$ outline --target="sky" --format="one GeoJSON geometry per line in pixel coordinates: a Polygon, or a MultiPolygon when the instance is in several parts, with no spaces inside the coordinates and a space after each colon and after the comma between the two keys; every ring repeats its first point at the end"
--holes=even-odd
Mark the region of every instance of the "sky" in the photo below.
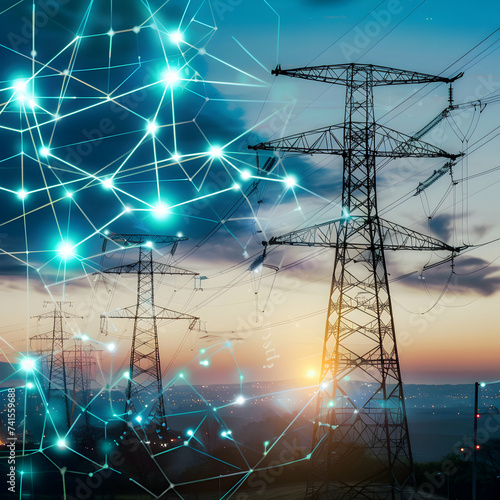
{"type": "MultiPolygon", "coordinates": [[[[162,366],[166,380],[183,370],[193,383],[288,379],[317,379],[334,254],[333,250],[274,247],[257,273],[247,270],[262,251],[262,240],[339,217],[342,171],[342,159],[329,155],[278,157],[269,175],[258,175],[256,154],[248,145],[344,121],[345,90],[341,87],[271,75],[278,63],[284,68],[343,63],[369,63],[450,77],[465,72],[453,85],[455,104],[483,100],[475,106],[455,110],[423,139],[451,153],[468,152],[453,168],[453,177],[444,176],[415,197],[417,185],[446,163],[440,159],[400,159],[384,164],[377,177],[380,216],[465,249],[453,261],[425,271],[424,266],[447,258],[447,253],[407,252],[388,253],[389,274],[403,380],[410,383],[460,383],[498,379],[498,306],[500,228],[496,220],[498,165],[497,99],[500,95],[498,9],[494,1],[454,2],[452,7],[436,0],[333,1],[279,0],[209,0],[120,2],[44,1],[33,2],[21,1],[0,11],[2,72],[0,79],[1,191],[0,267],[3,322],[0,328],[2,360],[13,363],[30,351],[30,337],[51,331],[51,322],[35,317],[51,310],[50,301],[67,301],[67,311],[83,318],[66,321],[67,331],[90,337],[89,344],[101,350],[102,372],[127,369],[133,323],[116,319],[101,328],[100,314],[135,304],[135,276],[100,275],[100,270],[137,260],[137,249],[122,250],[111,241],[102,255],[103,236],[110,233],[162,234],[187,237],[171,256],[169,247],[152,246],[155,259],[200,273],[198,278],[166,276],[157,279],[156,304],[201,318],[192,331],[184,319],[159,324],[162,366]]],[[[381,124],[411,135],[426,125],[448,105],[448,87],[444,83],[375,88],[375,114],[381,124]]],[[[273,153],[260,152],[260,167],[273,153]]]]}

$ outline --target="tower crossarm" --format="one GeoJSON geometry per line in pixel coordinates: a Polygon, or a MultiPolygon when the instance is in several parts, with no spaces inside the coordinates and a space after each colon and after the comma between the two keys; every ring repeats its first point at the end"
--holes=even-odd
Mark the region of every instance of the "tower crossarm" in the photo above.
{"type": "MultiPolygon", "coordinates": [[[[172,275],[190,275],[195,276],[199,275],[199,273],[191,271],[181,268],[174,266],[152,261],[152,267],[151,272],[155,274],[172,275]]],[[[111,274],[116,274],[139,273],[141,264],[139,261],[134,263],[126,265],[110,268],[106,270],[101,271],[102,273],[111,274]]]]}
{"type": "MultiPolygon", "coordinates": [[[[286,153],[317,154],[329,154],[345,156],[348,152],[344,146],[344,124],[338,124],[292,135],[247,147],[254,150],[276,150],[286,153]]],[[[452,154],[419,139],[378,124],[373,124],[373,128],[375,143],[375,155],[379,157],[445,157],[453,160],[461,156],[461,154],[452,154]]],[[[350,124],[353,131],[361,136],[366,133],[366,123],[354,122],[350,124]]]]}
{"type": "Polygon", "coordinates": [[[362,84],[366,79],[367,74],[372,75],[374,86],[408,84],[417,84],[439,82],[450,83],[461,77],[464,73],[460,73],[454,77],[450,78],[422,73],[375,65],[350,63],[352,64],[344,64],[326,65],[288,69],[282,69],[279,64],[272,72],[273,75],[283,75],[296,78],[318,81],[331,84],[348,85],[359,83],[362,84]]]}
{"type": "MultiPolygon", "coordinates": [[[[265,245],[287,245],[317,247],[329,247],[336,248],[338,244],[338,236],[343,228],[347,225],[347,231],[344,235],[344,243],[349,248],[355,248],[361,250],[371,248],[371,244],[362,238],[352,238],[351,236],[362,233],[366,228],[367,231],[371,223],[367,217],[356,217],[352,216],[333,220],[325,223],[294,231],[270,239],[265,245]]],[[[453,247],[439,240],[402,226],[379,218],[378,222],[380,226],[381,236],[379,246],[387,250],[413,250],[422,251],[427,250],[436,251],[443,250],[457,253],[466,247],[453,247]]]]}
{"type": "MultiPolygon", "coordinates": [[[[199,320],[199,318],[189,314],[180,312],[157,306],[154,307],[154,316],[142,315],[138,318],[142,319],[173,320],[184,319],[192,321],[192,327],[190,324],[190,328],[194,327],[194,323],[199,320]]],[[[136,305],[117,309],[116,310],[101,314],[101,319],[137,319],[137,310],[136,305]]]]}

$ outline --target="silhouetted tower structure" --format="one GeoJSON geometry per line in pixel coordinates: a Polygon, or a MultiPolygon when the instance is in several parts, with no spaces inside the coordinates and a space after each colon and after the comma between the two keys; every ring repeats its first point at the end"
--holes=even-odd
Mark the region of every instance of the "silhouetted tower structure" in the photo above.
{"type": "Polygon", "coordinates": [[[361,64],[340,64],[284,70],[279,66],[271,73],[346,86],[346,99],[344,123],[297,134],[248,147],[257,150],[274,150],[291,153],[340,155],[343,159],[343,183],[341,218],[270,239],[269,245],[319,246],[335,248],[335,257],[322,356],[320,381],[313,435],[310,476],[306,497],[312,499],[393,499],[410,498],[414,490],[413,467],[384,250],[444,250],[455,252],[459,250],[435,239],[384,220],[378,216],[376,186],[376,157],[444,157],[453,160],[461,155],[449,154],[434,146],[376,123],[373,102],[374,86],[443,82],[450,83],[460,76],[448,78],[378,66],[361,64]]]}
{"type": "MultiPolygon", "coordinates": [[[[179,242],[189,238],[171,236],[140,234],[112,234],[105,237],[124,247],[130,246],[138,248],[139,260],[132,264],[114,267],[101,272],[106,273],[121,274],[132,273],[137,274],[137,305],[119,309],[101,315],[101,319],[116,318],[134,319],[134,324],[130,360],[130,367],[125,406],[125,418],[132,421],[131,415],[134,414],[134,421],[138,423],[137,416],[145,426],[151,424],[165,427],[165,404],[163,392],[157,325],[157,320],[169,320],[188,319],[192,328],[198,318],[188,314],[178,312],[156,305],[154,297],[155,291],[154,274],[167,275],[184,275],[197,276],[197,273],[162,263],[153,261],[153,246],[164,246],[173,245],[171,252],[172,256],[179,242]]],[[[103,244],[103,251],[107,248],[103,244]]]]}
{"type": "Polygon", "coordinates": [[[44,302],[44,306],[54,304],[53,311],[35,316],[38,320],[48,318],[53,319],[53,329],[51,334],[40,334],[35,336],[30,339],[32,350],[36,351],[43,356],[42,361],[45,368],[42,372],[46,377],[46,398],[47,404],[55,397],[60,396],[63,398],[68,428],[71,424],[71,403],[69,391],[72,385],[70,380],[71,374],[68,368],[68,354],[66,351],[70,342],[76,338],[73,335],[64,331],[64,321],[70,318],[81,319],[81,316],[69,313],[63,310],[63,305],[71,305],[71,303],[63,301],[56,301],[54,302],[44,302]],[[40,345],[35,346],[36,342],[40,345]]]}

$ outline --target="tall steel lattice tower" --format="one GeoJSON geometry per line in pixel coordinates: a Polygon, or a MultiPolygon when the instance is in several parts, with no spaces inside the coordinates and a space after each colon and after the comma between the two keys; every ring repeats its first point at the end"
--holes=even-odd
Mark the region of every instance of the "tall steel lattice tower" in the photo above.
{"type": "Polygon", "coordinates": [[[342,64],[282,70],[279,65],[273,74],[347,86],[344,123],[314,130],[251,146],[254,150],[270,150],[294,153],[341,155],[343,159],[342,213],[339,219],[269,239],[269,245],[319,246],[336,248],[320,372],[321,389],[318,394],[311,455],[311,469],[306,499],[409,499],[414,493],[413,467],[384,250],[446,250],[454,253],[460,250],[435,239],[381,219],[377,211],[376,174],[376,157],[445,157],[453,160],[458,157],[429,144],[376,123],[374,114],[373,91],[374,86],[444,82],[450,83],[460,76],[448,78],[378,66],[358,64],[342,64]]]}
{"type": "Polygon", "coordinates": [[[53,304],[54,308],[52,311],[35,316],[38,320],[49,318],[53,320],[53,326],[52,333],[40,334],[35,336],[30,339],[30,348],[41,356],[43,368],[42,372],[46,379],[46,400],[47,404],[55,398],[62,397],[64,402],[65,414],[68,427],[71,425],[72,405],[70,393],[71,394],[73,388],[74,382],[70,368],[70,361],[68,358],[68,344],[72,345],[79,340],[73,335],[64,331],[64,321],[71,318],[76,319],[80,319],[83,317],[66,312],[63,308],[65,305],[71,305],[71,303],[63,301],[55,301],[54,303],[45,301],[44,306],[53,304]]]}
{"type": "MultiPolygon", "coordinates": [[[[173,245],[171,254],[173,254],[179,242],[189,238],[141,234],[111,234],[105,238],[113,241],[123,247],[139,247],[139,260],[132,264],[115,267],[101,271],[105,273],[121,274],[130,273],[137,274],[137,305],[119,309],[101,315],[101,319],[116,318],[134,319],[134,324],[130,360],[130,367],[125,408],[125,418],[130,421],[133,413],[135,422],[141,421],[145,425],[166,426],[165,402],[163,392],[157,325],[158,320],[171,320],[186,319],[190,321],[190,329],[199,318],[155,305],[155,287],[154,278],[155,274],[166,275],[199,275],[197,273],[166,264],[155,262],[153,258],[153,246],[164,246],[173,245]]],[[[107,248],[103,244],[103,251],[107,248]]]]}

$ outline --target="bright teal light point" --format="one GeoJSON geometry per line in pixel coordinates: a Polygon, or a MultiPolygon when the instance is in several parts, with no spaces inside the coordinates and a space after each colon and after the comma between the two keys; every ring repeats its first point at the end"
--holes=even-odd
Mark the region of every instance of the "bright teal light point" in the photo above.
{"type": "Polygon", "coordinates": [[[129,373],[128,371],[124,373],[123,376],[125,379],[130,379],[130,371],[129,373]]]}
{"type": "Polygon", "coordinates": [[[21,360],[21,367],[24,371],[29,372],[34,370],[36,364],[36,360],[33,358],[26,357],[21,360]]]}
{"type": "Polygon", "coordinates": [[[29,381],[26,385],[27,390],[28,389],[32,389],[34,386],[34,384],[30,382],[29,381]]]}
{"type": "Polygon", "coordinates": [[[200,353],[203,354],[206,352],[206,349],[202,348],[204,349],[200,349],[200,353]]]}
{"type": "Polygon", "coordinates": [[[171,40],[175,43],[178,44],[184,41],[183,37],[181,33],[177,31],[177,32],[174,33],[170,35],[171,40]]]}
{"type": "Polygon", "coordinates": [[[211,148],[210,153],[212,157],[217,157],[217,158],[221,157],[223,153],[221,148],[215,146],[211,148]]]}
{"type": "Polygon", "coordinates": [[[486,383],[482,382],[481,381],[480,385],[483,389],[486,385],[486,383]]]}
{"type": "Polygon", "coordinates": [[[245,170],[241,172],[241,178],[244,180],[248,180],[251,176],[250,172],[246,170],[245,170]]]}
{"type": "Polygon", "coordinates": [[[342,218],[347,219],[351,218],[350,217],[349,211],[348,211],[346,207],[344,207],[342,211],[342,218]]]}
{"type": "Polygon", "coordinates": [[[103,186],[108,189],[114,188],[113,187],[113,180],[111,178],[107,178],[102,181],[103,186]]]}
{"type": "Polygon", "coordinates": [[[183,237],[183,233],[182,232],[178,232],[176,236],[179,237],[183,237]]]}
{"type": "Polygon", "coordinates": [[[157,131],[158,127],[158,125],[154,122],[149,122],[147,128],[149,133],[153,134],[157,131]]]}
{"type": "Polygon", "coordinates": [[[111,343],[107,345],[107,348],[109,352],[114,352],[114,351],[116,347],[114,343],[111,343]]]}
{"type": "Polygon", "coordinates": [[[157,205],[152,209],[152,210],[155,217],[161,219],[167,216],[168,212],[168,207],[161,203],[157,205]]]}
{"type": "Polygon", "coordinates": [[[208,360],[202,360],[204,361],[200,361],[200,365],[206,366],[210,366],[208,365],[210,364],[208,360]]]}
{"type": "Polygon", "coordinates": [[[171,85],[175,84],[180,79],[179,74],[177,71],[170,69],[163,73],[163,81],[171,85]]]}
{"type": "Polygon", "coordinates": [[[63,242],[59,245],[58,250],[58,255],[65,260],[71,259],[74,255],[74,246],[67,242],[63,242]]]}
{"type": "Polygon", "coordinates": [[[296,180],[294,177],[290,176],[289,175],[284,181],[289,189],[295,186],[296,184],[296,180]]]}
{"type": "Polygon", "coordinates": [[[192,436],[193,434],[193,430],[189,429],[187,432],[188,437],[189,436],[192,436]]]}
{"type": "Polygon", "coordinates": [[[141,423],[142,419],[142,418],[140,415],[136,417],[136,421],[140,423],[141,423]]]}
{"type": "Polygon", "coordinates": [[[61,438],[62,439],[58,439],[57,443],[57,447],[61,449],[63,449],[67,447],[67,443],[66,443],[65,439],[61,438]]]}
{"type": "Polygon", "coordinates": [[[25,190],[21,189],[23,190],[18,191],[17,195],[23,200],[25,199],[28,194],[25,190]]]}
{"type": "Polygon", "coordinates": [[[26,90],[27,82],[26,80],[18,80],[14,82],[14,89],[20,94],[26,94],[26,90]]]}
{"type": "Polygon", "coordinates": [[[48,148],[44,147],[43,146],[40,150],[40,155],[46,157],[48,156],[50,152],[48,148]]]}
{"type": "Polygon", "coordinates": [[[243,405],[245,402],[245,398],[242,396],[238,396],[235,401],[235,403],[239,405],[243,405]]]}
{"type": "Polygon", "coordinates": [[[86,341],[89,340],[89,336],[85,334],[82,334],[80,338],[81,338],[82,341],[86,341]]]}

